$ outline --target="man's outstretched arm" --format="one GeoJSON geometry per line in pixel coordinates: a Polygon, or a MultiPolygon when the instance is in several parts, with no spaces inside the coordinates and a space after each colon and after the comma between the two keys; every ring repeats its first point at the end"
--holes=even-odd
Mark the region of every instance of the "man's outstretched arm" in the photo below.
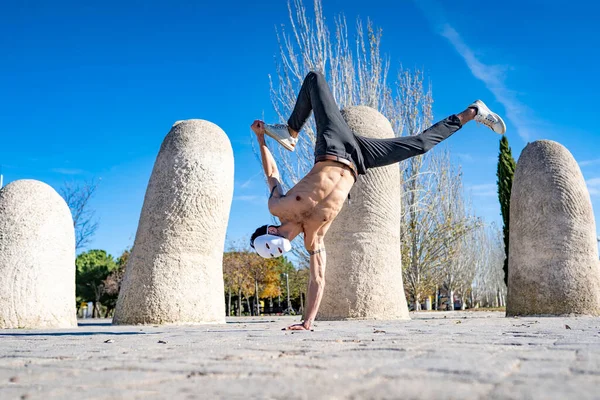
{"type": "Polygon", "coordinates": [[[293,330],[310,330],[319,309],[325,286],[326,255],[325,250],[324,243],[321,237],[314,240],[307,239],[305,237],[305,245],[308,250],[310,257],[310,275],[307,293],[306,313],[303,323],[290,326],[286,329],[293,330]]]}
{"type": "Polygon", "coordinates": [[[310,329],[316,317],[322,298],[325,286],[326,254],[323,247],[321,251],[317,250],[313,252],[309,250],[309,253],[315,253],[310,255],[310,275],[307,293],[307,303],[306,316],[303,324],[306,329],[310,329]]]}
{"type": "Polygon", "coordinates": [[[283,196],[283,192],[280,183],[280,175],[275,160],[270,151],[267,147],[264,135],[264,122],[259,120],[255,120],[251,127],[256,135],[260,150],[262,165],[267,179],[270,192],[272,197],[278,198],[283,196]]]}

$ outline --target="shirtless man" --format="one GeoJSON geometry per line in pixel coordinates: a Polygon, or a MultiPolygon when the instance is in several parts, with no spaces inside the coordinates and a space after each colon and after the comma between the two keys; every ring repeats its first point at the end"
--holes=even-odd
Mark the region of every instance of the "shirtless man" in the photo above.
{"type": "Polygon", "coordinates": [[[265,225],[257,229],[251,237],[251,245],[260,256],[267,258],[278,257],[291,250],[290,241],[300,234],[304,233],[304,245],[310,256],[310,278],[307,292],[306,317],[302,323],[289,326],[288,330],[309,330],[317,314],[324,290],[326,258],[324,238],[331,224],[340,211],[358,175],[365,174],[368,169],[396,163],[411,157],[423,154],[458,130],[466,123],[474,119],[484,124],[498,134],[504,134],[506,129],[504,122],[498,115],[490,111],[484,103],[478,100],[460,113],[444,119],[418,135],[383,139],[366,138],[354,134],[344,120],[323,75],[311,71],[305,78],[292,114],[287,124],[268,125],[257,119],[251,126],[258,139],[263,166],[271,193],[268,202],[269,211],[281,221],[279,226],[265,225]],[[315,149],[315,165],[308,174],[286,193],[282,190],[278,168],[265,142],[265,133],[293,152],[300,131],[312,112],[314,112],[317,129],[315,149]]]}

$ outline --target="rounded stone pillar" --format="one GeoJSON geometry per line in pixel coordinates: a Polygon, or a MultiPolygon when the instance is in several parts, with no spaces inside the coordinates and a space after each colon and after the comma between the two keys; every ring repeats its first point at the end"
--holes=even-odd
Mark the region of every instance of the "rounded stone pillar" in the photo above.
{"type": "Polygon", "coordinates": [[[582,314],[580,315],[600,315],[600,269],[596,239],[596,229],[590,196],[578,164],[568,150],[558,143],[546,139],[528,144],[519,157],[512,186],[510,209],[510,238],[507,316],[582,314]]]}
{"type": "Polygon", "coordinates": [[[61,196],[50,185],[34,180],[17,180],[0,189],[0,328],[11,329],[68,328],[77,326],[75,296],[75,237],[72,217],[69,208],[61,196]]]}
{"type": "MultiPolygon", "coordinates": [[[[317,320],[362,319],[409,319],[408,311],[402,279],[400,235],[401,203],[400,172],[398,164],[369,170],[366,175],[361,175],[350,192],[351,202],[346,204],[332,224],[325,238],[327,253],[327,263],[325,279],[326,285],[320,309],[317,316],[317,320]]],[[[375,138],[392,138],[394,134],[390,123],[384,116],[374,109],[363,106],[345,108],[342,113],[349,126],[358,135],[375,138]]]]}
{"type": "Polygon", "coordinates": [[[156,160],[146,193],[134,245],[129,259],[114,315],[113,324],[158,324],[225,323],[225,311],[222,260],[225,238],[233,192],[234,160],[230,142],[224,131],[214,124],[203,120],[177,121],[164,140],[156,160]]]}

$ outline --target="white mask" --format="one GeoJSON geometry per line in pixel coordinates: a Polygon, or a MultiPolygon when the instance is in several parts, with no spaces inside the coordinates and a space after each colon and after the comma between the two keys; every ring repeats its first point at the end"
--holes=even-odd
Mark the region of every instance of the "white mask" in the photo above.
{"type": "MultiPolygon", "coordinates": [[[[256,251],[261,257],[266,258],[272,258],[279,257],[290,251],[292,248],[291,244],[289,240],[283,237],[272,235],[267,233],[263,235],[259,236],[255,239],[253,244],[256,251]]],[[[267,231],[268,233],[268,226],[267,231]]]]}

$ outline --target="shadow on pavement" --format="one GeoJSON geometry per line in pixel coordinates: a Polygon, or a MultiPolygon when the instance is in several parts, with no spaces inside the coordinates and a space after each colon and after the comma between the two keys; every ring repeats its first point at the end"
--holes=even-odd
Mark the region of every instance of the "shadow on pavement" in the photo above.
{"type": "Polygon", "coordinates": [[[30,332],[16,333],[0,333],[0,337],[24,337],[47,336],[55,337],[68,336],[81,336],[104,335],[113,335],[117,336],[128,335],[139,335],[154,334],[156,333],[136,332],[107,332],[101,331],[103,332],[46,332],[34,333],[30,332]]]}
{"type": "Polygon", "coordinates": [[[102,322],[90,323],[86,323],[78,322],[78,327],[99,326],[98,327],[112,326],[112,323],[110,322],[102,322]]]}
{"type": "Polygon", "coordinates": [[[274,320],[252,320],[250,321],[227,321],[226,324],[244,324],[263,323],[269,323],[278,322],[274,320]]]}

